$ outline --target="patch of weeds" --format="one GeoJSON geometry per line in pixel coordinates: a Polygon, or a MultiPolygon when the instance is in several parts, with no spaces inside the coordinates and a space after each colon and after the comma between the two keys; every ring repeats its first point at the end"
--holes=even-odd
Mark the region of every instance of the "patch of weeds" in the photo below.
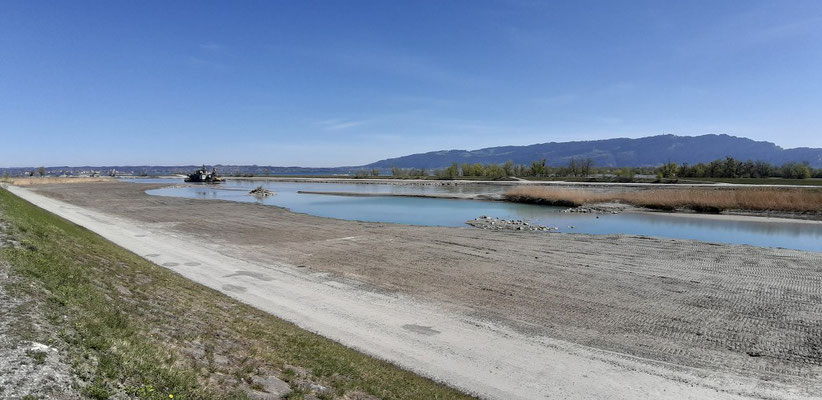
{"type": "Polygon", "coordinates": [[[109,390],[104,384],[95,381],[90,385],[83,388],[82,393],[90,398],[95,399],[107,399],[112,396],[109,390]]]}
{"type": "Polygon", "coordinates": [[[34,350],[30,349],[26,351],[26,355],[34,360],[35,365],[42,365],[45,363],[47,356],[47,352],[38,350],[34,350]]]}
{"type": "Polygon", "coordinates": [[[284,399],[289,400],[303,400],[305,396],[307,393],[301,389],[292,387],[292,391],[286,396],[285,395],[284,399]]]}
{"type": "Polygon", "coordinates": [[[334,393],[327,393],[323,392],[325,393],[319,393],[315,396],[321,400],[332,400],[336,397],[334,393]]]}
{"type": "Polygon", "coordinates": [[[126,390],[126,393],[138,399],[147,400],[185,400],[185,395],[177,395],[165,393],[163,391],[157,390],[153,385],[142,385],[138,387],[133,387],[126,390]]]}

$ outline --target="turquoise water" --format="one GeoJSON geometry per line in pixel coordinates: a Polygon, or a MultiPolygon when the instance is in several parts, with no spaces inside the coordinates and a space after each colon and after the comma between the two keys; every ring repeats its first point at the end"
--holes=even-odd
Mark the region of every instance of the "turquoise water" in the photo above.
{"type": "MultiPolygon", "coordinates": [[[[559,212],[564,208],[502,202],[421,198],[385,197],[357,197],[303,194],[298,194],[297,190],[376,193],[461,193],[468,194],[505,192],[505,187],[482,185],[456,186],[426,186],[408,185],[305,183],[250,181],[230,181],[220,185],[198,185],[191,187],[164,188],[146,191],[151,195],[250,202],[285,207],[295,212],[340,219],[435,226],[465,226],[466,221],[484,215],[507,219],[520,219],[543,225],[559,227],[559,232],[599,234],[630,234],[671,238],[692,239],[710,242],[742,244],[816,251],[822,251],[822,222],[807,223],[760,220],[756,221],[737,221],[724,217],[683,215],[663,213],[629,213],[598,215],[566,213],[559,212]],[[278,194],[261,200],[247,194],[249,190],[260,185],[278,194]]],[[[152,183],[182,183],[182,180],[152,179],[152,183]]]]}

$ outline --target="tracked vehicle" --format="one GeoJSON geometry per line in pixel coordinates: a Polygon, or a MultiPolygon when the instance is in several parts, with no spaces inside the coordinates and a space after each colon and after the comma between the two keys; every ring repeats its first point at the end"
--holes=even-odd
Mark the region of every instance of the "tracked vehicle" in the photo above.
{"type": "Polygon", "coordinates": [[[219,183],[223,182],[223,178],[217,174],[216,168],[213,168],[210,173],[206,168],[204,164],[202,168],[189,175],[185,178],[185,182],[215,183],[219,183]]]}

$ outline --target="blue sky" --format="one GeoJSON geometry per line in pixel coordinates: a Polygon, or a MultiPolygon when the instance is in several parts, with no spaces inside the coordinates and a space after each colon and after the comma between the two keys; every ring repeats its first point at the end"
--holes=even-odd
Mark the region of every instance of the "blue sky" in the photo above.
{"type": "Polygon", "coordinates": [[[6,1],[0,12],[0,166],[227,163],[315,166],[355,165],[421,151],[663,134],[696,135],[717,132],[775,142],[783,147],[822,146],[822,1],[455,1],[225,1],[6,1]]]}

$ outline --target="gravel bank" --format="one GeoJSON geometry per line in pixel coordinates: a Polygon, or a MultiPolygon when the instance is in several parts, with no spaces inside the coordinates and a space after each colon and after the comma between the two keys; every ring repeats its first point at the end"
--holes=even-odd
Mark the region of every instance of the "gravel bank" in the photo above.
{"type": "Polygon", "coordinates": [[[469,225],[480,229],[501,231],[505,230],[512,231],[531,231],[535,232],[539,231],[544,232],[558,230],[558,227],[543,226],[526,221],[520,220],[508,220],[486,216],[479,216],[481,217],[465,222],[469,225]]]}

